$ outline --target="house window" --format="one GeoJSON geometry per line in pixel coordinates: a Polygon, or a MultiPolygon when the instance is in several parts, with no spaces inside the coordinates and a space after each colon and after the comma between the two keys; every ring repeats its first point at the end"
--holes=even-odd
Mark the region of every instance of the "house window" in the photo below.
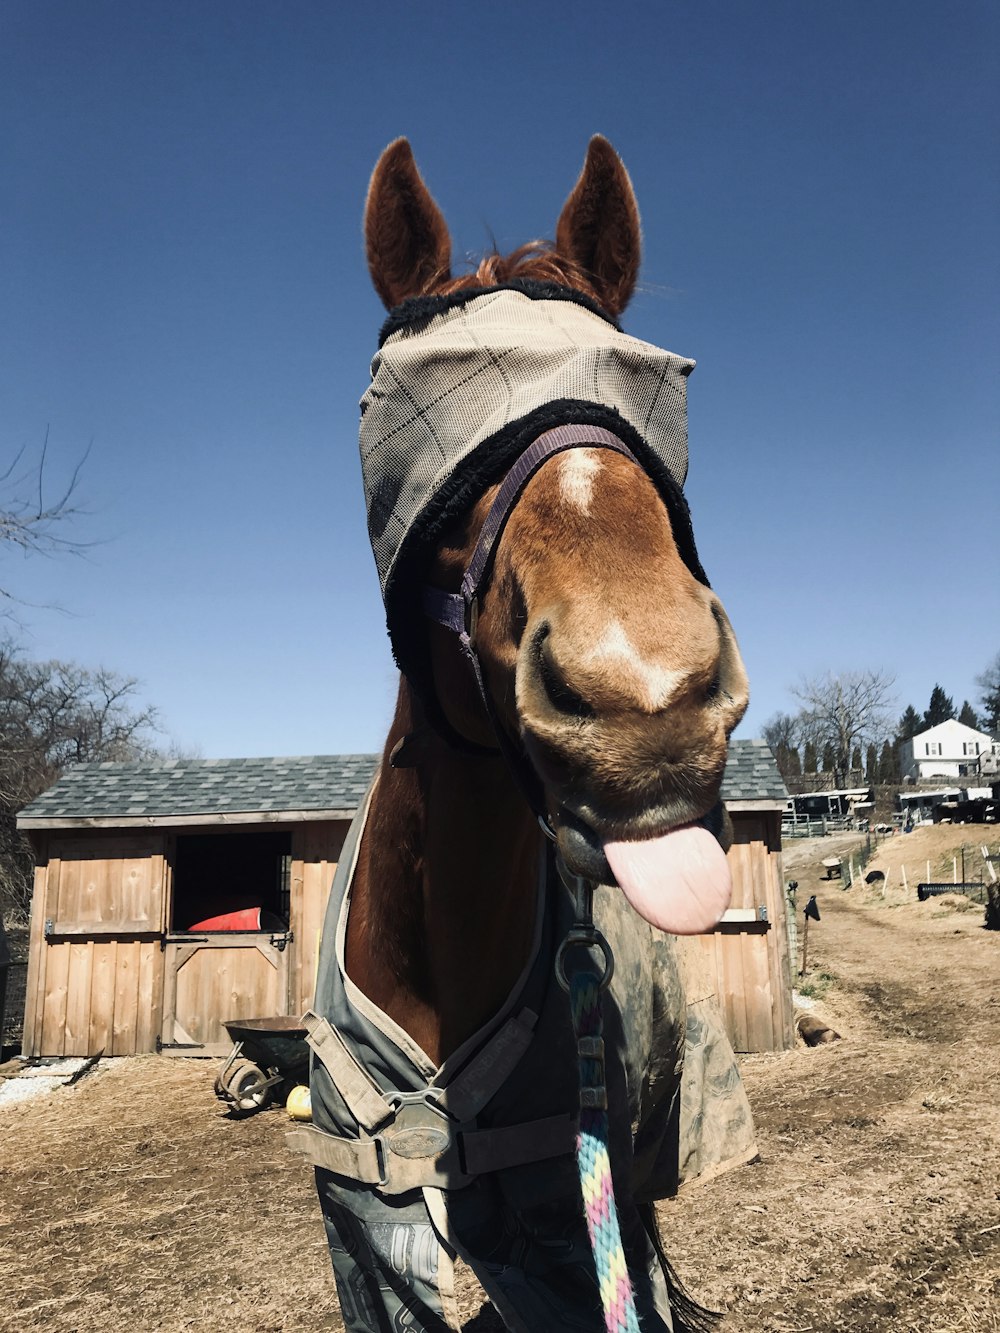
{"type": "Polygon", "coordinates": [[[929,742],[931,743],[925,743],[925,748],[927,756],[940,756],[942,753],[942,747],[941,743],[929,742]]]}
{"type": "Polygon", "coordinates": [[[979,742],[967,742],[963,744],[963,754],[968,755],[978,755],[980,750],[979,742]]]}

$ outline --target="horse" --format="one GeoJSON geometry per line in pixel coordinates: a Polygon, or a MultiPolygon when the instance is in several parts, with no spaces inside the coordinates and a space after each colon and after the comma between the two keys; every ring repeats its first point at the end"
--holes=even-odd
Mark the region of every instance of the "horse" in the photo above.
{"type": "Polygon", "coordinates": [[[671,935],[711,930],[729,902],[728,821],[718,799],[730,734],[748,705],[747,679],[731,626],[699,563],[681,487],[686,467],[685,385],[692,363],[621,334],[619,319],[636,287],[641,247],[639,212],[627,170],[606,138],[595,136],[556,226],[555,239],[485,256],[473,273],[452,275],[450,233],[404,138],[391,143],[374,167],[363,228],[371,279],[388,312],[362,408],[362,453],[370,527],[401,683],[377,779],[345,845],[327,915],[311,1034],[314,1126],[294,1133],[314,1163],[345,1324],[349,1330],[460,1328],[449,1265],[457,1254],[472,1266],[508,1329],[604,1328],[574,1162],[576,1052],[566,999],[552,977],[553,956],[574,915],[580,885],[602,885],[595,908],[616,973],[604,996],[611,1157],[623,1240],[643,1329],[681,1329],[698,1325],[697,1308],[676,1285],[656,1229],[652,1201],[676,1190],[680,1178],[752,1156],[752,1128],[731,1050],[717,1020],[685,1000],[671,935]],[[725,1102],[726,1127],[707,1150],[712,1105],[725,1102]]]}

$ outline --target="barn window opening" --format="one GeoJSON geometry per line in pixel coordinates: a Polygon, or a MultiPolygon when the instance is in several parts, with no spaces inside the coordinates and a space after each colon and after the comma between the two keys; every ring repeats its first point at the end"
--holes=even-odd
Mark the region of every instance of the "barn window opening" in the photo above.
{"type": "Polygon", "coordinates": [[[178,835],[174,858],[171,930],[287,930],[289,922],[291,855],[291,834],[286,832],[240,833],[178,835]]]}

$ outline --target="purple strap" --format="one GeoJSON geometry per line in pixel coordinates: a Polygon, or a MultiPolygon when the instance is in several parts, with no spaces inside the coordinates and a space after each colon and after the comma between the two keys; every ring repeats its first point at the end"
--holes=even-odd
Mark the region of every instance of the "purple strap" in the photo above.
{"type": "Polygon", "coordinates": [[[514,777],[545,830],[552,836],[547,819],[541,785],[520,749],[506,733],[486,686],[475,645],[479,591],[490,570],[498,541],[513,510],[529,480],[544,462],[557,453],[576,447],[594,447],[609,448],[638,463],[632,451],[612,432],[598,426],[564,425],[545,432],[523,451],[509,470],[492,504],[463,577],[460,593],[450,593],[425,585],[422,591],[422,605],[426,615],[457,634],[463,652],[472,667],[483,703],[494,730],[500,750],[506,759],[514,777]]]}
{"type": "Polygon", "coordinates": [[[457,633],[467,654],[472,652],[479,590],[491,567],[498,541],[514,508],[529,480],[545,461],[556,454],[575,447],[607,447],[637,463],[635,456],[619,437],[600,426],[566,425],[551,429],[540,436],[521,453],[507,473],[483,525],[475,549],[463,576],[460,594],[448,593],[426,585],[423,590],[423,608],[426,615],[457,633]]]}

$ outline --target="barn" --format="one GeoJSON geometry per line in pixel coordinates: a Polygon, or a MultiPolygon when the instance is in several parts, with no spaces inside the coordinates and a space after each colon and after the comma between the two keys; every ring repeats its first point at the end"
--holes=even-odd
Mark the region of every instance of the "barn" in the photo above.
{"type": "MultiPolygon", "coordinates": [[[[30,836],[36,857],[24,1028],[24,1056],[161,1053],[169,1055],[220,1055],[230,1048],[223,1022],[228,1019],[305,1011],[311,1002],[324,908],[346,832],[375,770],[375,755],[89,764],[74,768],[21,812],[17,825],[30,836]]],[[[739,1050],[783,1050],[792,1044],[791,989],[780,853],[780,820],[787,796],[769,749],[761,741],[737,741],[732,746],[723,790],[736,830],[731,859],[735,885],[733,907],[714,934],[689,941],[689,972],[721,999],[733,1042],[739,1050]]]]}

